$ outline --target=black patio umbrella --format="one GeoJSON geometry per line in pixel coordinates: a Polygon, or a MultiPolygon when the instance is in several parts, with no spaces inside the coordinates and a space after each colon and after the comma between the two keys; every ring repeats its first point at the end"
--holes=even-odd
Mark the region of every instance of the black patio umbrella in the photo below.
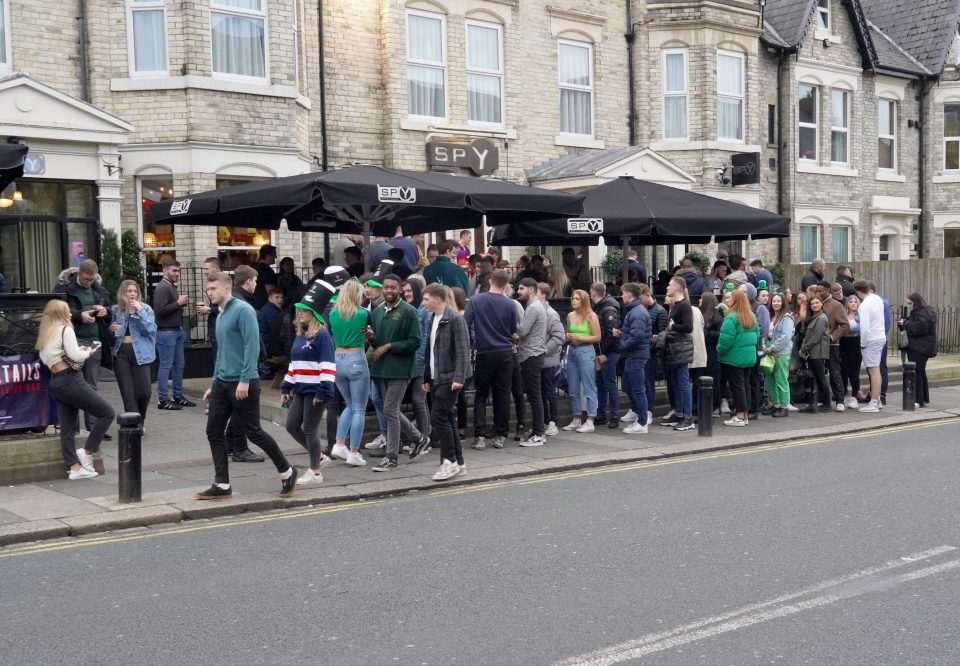
{"type": "Polygon", "coordinates": [[[9,184],[23,175],[23,167],[26,156],[29,151],[29,147],[25,145],[13,144],[0,144],[0,190],[6,188],[9,184]]]}
{"type": "Polygon", "coordinates": [[[498,225],[494,230],[492,243],[496,245],[596,245],[601,237],[607,244],[656,245],[706,243],[714,239],[718,241],[768,238],[790,236],[790,218],[741,204],[629,177],[620,177],[614,180],[586,190],[582,215],[577,218],[561,217],[528,221],[510,225],[498,225]]]}

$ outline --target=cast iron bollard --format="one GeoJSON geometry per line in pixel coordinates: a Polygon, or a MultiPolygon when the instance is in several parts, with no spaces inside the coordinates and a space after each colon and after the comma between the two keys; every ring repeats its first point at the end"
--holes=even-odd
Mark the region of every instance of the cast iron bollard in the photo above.
{"type": "Polygon", "coordinates": [[[119,477],[119,503],[125,503],[141,502],[141,449],[142,427],[140,414],[133,412],[123,412],[116,418],[120,427],[118,443],[119,477]]]}
{"type": "Polygon", "coordinates": [[[710,437],[713,433],[713,378],[709,376],[703,376],[698,379],[698,437],[710,437]]]}
{"type": "Polygon", "coordinates": [[[902,365],[902,409],[905,411],[914,411],[916,400],[916,364],[911,362],[904,362],[902,365]]]}

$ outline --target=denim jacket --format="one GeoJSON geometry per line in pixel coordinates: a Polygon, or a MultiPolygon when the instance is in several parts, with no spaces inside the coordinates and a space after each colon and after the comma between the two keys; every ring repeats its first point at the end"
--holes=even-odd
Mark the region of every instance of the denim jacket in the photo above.
{"type": "Polygon", "coordinates": [[[157,328],[153,309],[144,303],[139,311],[128,315],[117,306],[112,307],[114,322],[120,324],[120,329],[114,338],[113,351],[114,356],[119,351],[123,337],[127,335],[131,336],[134,354],[138,364],[143,365],[151,363],[156,359],[156,346],[157,328]]]}
{"type": "Polygon", "coordinates": [[[793,340],[795,329],[795,324],[793,318],[789,315],[784,315],[775,326],[766,348],[770,350],[775,354],[781,356],[787,356],[791,355],[793,344],[793,340]]]}
{"type": "Polygon", "coordinates": [[[421,332],[422,336],[420,346],[417,351],[417,355],[418,368],[422,369],[425,365],[426,359],[426,352],[428,344],[432,319],[432,313],[426,310],[426,308],[421,304],[418,309],[418,315],[421,327],[421,332]]]}

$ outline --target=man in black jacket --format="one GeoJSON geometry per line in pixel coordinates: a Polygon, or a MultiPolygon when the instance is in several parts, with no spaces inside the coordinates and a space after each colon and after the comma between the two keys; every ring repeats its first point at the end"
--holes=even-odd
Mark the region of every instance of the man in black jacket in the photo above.
{"type": "Polygon", "coordinates": [[[811,262],[810,266],[802,279],[800,292],[805,292],[807,288],[816,284],[824,279],[825,261],[821,258],[816,258],[811,262]]]}
{"type": "MultiPolygon", "coordinates": [[[[82,371],[85,381],[96,390],[100,365],[112,369],[112,353],[113,335],[110,329],[112,318],[110,307],[111,299],[99,281],[98,266],[93,260],[84,259],[77,269],[68,269],[60,273],[57,285],[53,288],[54,293],[65,294],[78,342],[83,346],[96,346],[100,348],[85,361],[82,371]]],[[[85,429],[90,432],[94,418],[91,414],[84,412],[85,429]]],[[[112,440],[112,436],[105,434],[103,440],[112,440]]]]}
{"type": "Polygon", "coordinates": [[[599,358],[604,359],[602,369],[598,371],[596,377],[598,401],[598,407],[595,425],[606,423],[611,430],[619,426],[619,393],[617,385],[617,368],[619,360],[619,341],[613,330],[621,328],[621,313],[619,305],[615,299],[606,293],[606,286],[598,281],[591,286],[590,293],[594,311],[598,315],[601,331],[600,351],[599,358]]]}

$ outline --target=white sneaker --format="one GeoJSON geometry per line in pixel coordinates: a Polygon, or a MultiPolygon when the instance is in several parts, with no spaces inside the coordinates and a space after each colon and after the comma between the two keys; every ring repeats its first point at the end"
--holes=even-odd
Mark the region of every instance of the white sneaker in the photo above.
{"type": "Polygon", "coordinates": [[[648,434],[648,426],[639,424],[638,422],[634,422],[623,429],[623,432],[627,434],[648,434]]]}
{"type": "Polygon", "coordinates": [[[859,409],[859,403],[855,397],[851,396],[845,400],[845,405],[847,409],[859,409]]]}
{"type": "Polygon", "coordinates": [[[786,407],[787,411],[792,412],[799,412],[799,408],[790,403],[788,403],[786,407]]]}
{"type": "Polygon", "coordinates": [[[350,451],[346,458],[346,465],[351,466],[356,466],[358,467],[366,465],[366,461],[358,451],[356,452],[350,451]]]}
{"type": "Polygon", "coordinates": [[[721,401],[720,412],[721,414],[726,415],[730,414],[731,412],[728,401],[724,399],[721,401]]]}
{"type": "Polygon", "coordinates": [[[321,484],[323,479],[320,472],[315,472],[309,468],[306,471],[297,476],[296,485],[300,485],[312,483],[321,484]]]}
{"type": "Polygon", "coordinates": [[[545,429],[545,436],[553,436],[558,435],[559,431],[558,427],[557,427],[556,423],[551,421],[548,424],[545,429]]]}
{"type": "Polygon", "coordinates": [[[363,447],[366,449],[377,449],[386,447],[386,439],[382,434],[377,436],[374,440],[368,443],[363,447]]]}
{"type": "Polygon", "coordinates": [[[878,413],[880,410],[876,402],[872,400],[866,405],[862,407],[860,407],[858,411],[861,413],[878,413]]]}
{"type": "Polygon", "coordinates": [[[631,408],[627,413],[623,415],[619,420],[623,423],[632,423],[638,421],[638,416],[631,408]]]}
{"type": "Polygon", "coordinates": [[[723,422],[723,425],[730,426],[739,427],[743,427],[747,425],[747,422],[735,415],[733,418],[723,422]]]}
{"type": "Polygon", "coordinates": [[[343,460],[347,460],[350,452],[348,448],[343,444],[335,444],[332,450],[331,454],[333,458],[338,458],[343,460]]]}
{"type": "Polygon", "coordinates": [[[572,431],[576,430],[582,426],[581,420],[578,418],[574,418],[568,425],[561,428],[565,431],[572,431]]]}
{"type": "Polygon", "coordinates": [[[439,469],[432,477],[433,481],[441,481],[449,479],[455,476],[459,473],[459,466],[455,463],[444,459],[439,469]]]}
{"type": "Polygon", "coordinates": [[[834,411],[839,412],[845,412],[846,409],[843,403],[836,403],[834,410],[834,411]]]}
{"type": "Polygon", "coordinates": [[[99,476],[97,472],[91,469],[81,466],[80,470],[72,471],[74,470],[69,471],[69,480],[75,480],[93,478],[99,476]]]}
{"type": "Polygon", "coordinates": [[[93,457],[85,449],[81,448],[76,450],[76,454],[82,467],[92,471],[94,470],[94,466],[93,457]]]}
{"type": "Polygon", "coordinates": [[[592,420],[588,420],[583,423],[580,427],[576,428],[576,432],[581,433],[588,433],[595,432],[595,427],[592,420]]]}
{"type": "Polygon", "coordinates": [[[653,420],[653,415],[652,411],[648,411],[647,414],[647,425],[651,424],[653,420]]]}
{"type": "Polygon", "coordinates": [[[464,465],[458,465],[458,471],[457,476],[467,476],[467,472],[465,463],[464,465]]]}
{"type": "Polygon", "coordinates": [[[522,447],[532,447],[543,446],[545,442],[545,439],[543,435],[532,435],[527,439],[521,441],[519,445],[522,447]]]}

